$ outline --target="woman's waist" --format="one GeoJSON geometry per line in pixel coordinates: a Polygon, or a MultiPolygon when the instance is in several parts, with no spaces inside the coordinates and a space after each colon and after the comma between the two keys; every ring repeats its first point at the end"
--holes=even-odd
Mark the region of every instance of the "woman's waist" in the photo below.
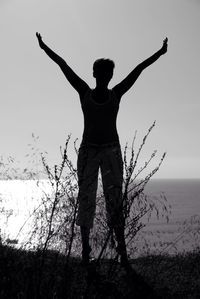
{"type": "Polygon", "coordinates": [[[120,145],[119,141],[119,137],[116,131],[115,134],[107,135],[109,134],[90,134],[86,131],[84,131],[82,140],[82,144],[91,146],[96,147],[109,147],[116,146],[120,145]]]}
{"type": "Polygon", "coordinates": [[[120,146],[120,145],[119,141],[114,141],[107,143],[95,143],[88,141],[84,139],[82,139],[81,146],[87,146],[91,147],[102,148],[113,147],[120,146]]]}

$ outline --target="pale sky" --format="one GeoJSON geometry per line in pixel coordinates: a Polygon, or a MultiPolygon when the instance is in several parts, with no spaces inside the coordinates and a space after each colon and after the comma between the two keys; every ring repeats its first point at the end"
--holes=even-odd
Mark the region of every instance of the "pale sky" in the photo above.
{"type": "Polygon", "coordinates": [[[104,57],[113,59],[116,65],[114,77],[110,84],[110,88],[121,80],[139,63],[150,56],[162,46],[163,39],[167,36],[169,40],[168,53],[143,72],[130,91],[124,95],[121,102],[117,125],[121,143],[123,149],[126,141],[131,143],[135,130],[139,131],[137,146],[152,123],[156,119],[156,126],[152,132],[144,149],[143,160],[147,159],[154,149],[158,149],[158,161],[163,152],[167,151],[167,156],[156,178],[200,178],[200,140],[199,136],[200,122],[200,104],[199,100],[200,88],[200,37],[199,33],[200,23],[200,0],[192,0],[80,0],[0,0],[0,37],[1,41],[0,56],[0,100],[1,106],[0,129],[0,155],[6,155],[10,154],[17,157],[23,164],[25,160],[24,156],[28,151],[27,144],[31,142],[31,134],[39,135],[39,147],[49,153],[48,158],[51,164],[58,163],[59,147],[63,145],[68,134],[72,133],[72,139],[78,137],[80,144],[83,128],[83,118],[78,95],[69,84],[60,70],[39,47],[36,39],[35,32],[40,32],[45,43],[65,59],[68,64],[92,87],[96,86],[92,74],[92,64],[97,58],[104,57]]]}

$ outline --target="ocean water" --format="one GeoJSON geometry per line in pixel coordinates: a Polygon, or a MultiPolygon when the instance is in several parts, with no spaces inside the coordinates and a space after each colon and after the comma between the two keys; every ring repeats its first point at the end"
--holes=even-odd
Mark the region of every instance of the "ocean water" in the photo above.
{"type": "MultiPolygon", "coordinates": [[[[145,193],[153,198],[155,197],[159,199],[161,193],[166,196],[166,205],[171,206],[171,213],[169,216],[169,222],[166,221],[165,217],[158,219],[154,215],[149,221],[146,221],[146,226],[141,235],[145,236],[145,243],[149,244],[150,252],[159,253],[165,253],[174,254],[178,252],[184,252],[194,250],[199,247],[200,241],[200,179],[155,179],[150,181],[145,189],[145,193]]],[[[145,250],[148,252],[148,248],[146,248],[145,250]]]]}
{"type": "Polygon", "coordinates": [[[200,215],[200,179],[152,179],[148,184],[144,192],[150,195],[159,196],[159,194],[163,193],[166,195],[167,201],[171,204],[172,208],[171,222],[182,221],[196,214],[200,215]]]}
{"type": "MultiPolygon", "coordinates": [[[[155,213],[148,221],[147,218],[141,219],[146,225],[138,234],[137,238],[129,244],[129,254],[167,253],[171,254],[196,249],[200,243],[200,179],[152,179],[145,188],[145,193],[156,202],[160,200],[160,194],[165,195],[166,199],[166,206],[171,206],[171,212],[168,223],[165,217],[160,217],[158,220],[155,213]]],[[[50,194],[51,187],[46,180],[40,182],[40,187],[38,187],[36,181],[20,181],[14,180],[12,181],[0,181],[0,209],[1,213],[0,224],[1,235],[5,238],[15,239],[17,237],[18,241],[18,245],[24,242],[30,232],[31,222],[31,213],[38,205],[40,199],[44,191],[50,194]],[[23,229],[18,235],[20,229],[29,217],[30,217],[23,229]]]]}

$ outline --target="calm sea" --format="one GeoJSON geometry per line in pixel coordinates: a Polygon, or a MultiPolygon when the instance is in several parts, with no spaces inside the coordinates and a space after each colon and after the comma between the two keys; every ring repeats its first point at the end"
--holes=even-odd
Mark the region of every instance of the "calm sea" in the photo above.
{"type": "MultiPolygon", "coordinates": [[[[158,220],[154,214],[149,222],[144,217],[143,221],[146,223],[146,227],[140,231],[137,239],[130,246],[130,251],[134,249],[140,253],[173,253],[195,249],[200,243],[200,179],[152,179],[145,188],[145,193],[151,197],[155,201],[159,202],[160,194],[164,194],[167,200],[166,205],[171,207],[171,216],[170,214],[168,223],[165,218],[160,217],[158,220]]],[[[25,237],[29,230],[28,222],[19,236],[18,233],[20,229],[33,210],[38,204],[38,200],[43,194],[42,188],[38,188],[35,181],[13,181],[0,181],[0,211],[4,210],[4,213],[1,213],[0,223],[1,235],[7,238],[13,239],[18,238],[20,244],[25,237]]],[[[43,188],[48,193],[50,188],[46,181],[43,181],[43,188]]]]}
{"type": "Polygon", "coordinates": [[[154,179],[149,182],[145,189],[145,193],[156,196],[159,196],[159,194],[163,193],[166,195],[167,201],[171,204],[172,208],[172,215],[171,220],[172,222],[184,220],[196,214],[200,215],[200,179],[154,179]]]}
{"type": "Polygon", "coordinates": [[[150,245],[150,251],[156,252],[169,253],[174,254],[172,253],[194,250],[199,246],[200,242],[200,179],[155,179],[150,181],[146,187],[145,192],[147,194],[154,198],[160,199],[160,194],[164,194],[167,200],[166,205],[171,206],[171,213],[169,216],[169,221],[167,222],[164,217],[159,219],[158,220],[155,216],[150,219],[142,233],[145,238],[145,242],[150,245]]]}

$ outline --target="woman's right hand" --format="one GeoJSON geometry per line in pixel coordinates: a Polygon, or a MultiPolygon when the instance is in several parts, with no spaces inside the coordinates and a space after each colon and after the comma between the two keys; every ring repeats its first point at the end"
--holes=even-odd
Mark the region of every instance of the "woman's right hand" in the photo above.
{"type": "Polygon", "coordinates": [[[36,32],[36,34],[39,44],[39,45],[43,50],[43,48],[44,42],[43,44],[42,38],[40,33],[36,32]]]}

